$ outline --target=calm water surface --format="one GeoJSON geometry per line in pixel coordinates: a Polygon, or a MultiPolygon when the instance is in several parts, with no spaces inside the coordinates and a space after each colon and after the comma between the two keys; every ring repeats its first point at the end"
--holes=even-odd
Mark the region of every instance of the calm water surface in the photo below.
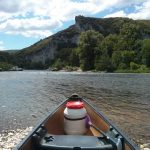
{"type": "Polygon", "coordinates": [[[61,100],[62,101],[73,93],[77,93],[83,97],[87,98],[107,116],[113,122],[132,138],[146,142],[150,142],[150,74],[116,74],[94,73],[78,73],[58,72],[36,71],[24,71],[22,72],[0,72],[0,132],[11,129],[23,128],[29,126],[34,126],[40,119],[40,118],[46,114],[59,104],[61,100]]]}

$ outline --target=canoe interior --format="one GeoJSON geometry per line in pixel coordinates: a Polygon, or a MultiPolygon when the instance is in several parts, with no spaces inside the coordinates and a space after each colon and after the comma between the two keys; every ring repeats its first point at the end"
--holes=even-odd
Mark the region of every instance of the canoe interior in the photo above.
{"type": "MultiPolygon", "coordinates": [[[[63,112],[65,108],[65,105],[64,105],[50,118],[49,118],[47,122],[46,122],[44,126],[47,128],[48,132],[49,133],[58,135],[62,135],[66,134],[64,132],[64,117],[63,112]]],[[[107,131],[109,127],[108,124],[101,119],[92,111],[91,110],[87,105],[85,107],[87,111],[87,112],[91,119],[93,124],[94,124],[98,127],[104,131],[107,131]]],[[[96,129],[91,128],[87,131],[86,135],[91,135],[98,136],[100,133],[95,130],[96,129]]]]}
{"type": "MultiPolygon", "coordinates": [[[[49,116],[49,118],[41,125],[44,125],[44,128],[45,126],[49,134],[60,135],[65,135],[64,130],[64,116],[63,114],[65,107],[66,102],[64,102],[53,114],[49,116]]],[[[102,116],[98,115],[94,110],[95,109],[91,108],[89,104],[85,102],[84,102],[86,110],[88,114],[89,115],[92,122],[96,127],[100,129],[104,132],[107,132],[109,129],[110,125],[104,120],[102,116]]],[[[21,150],[35,150],[34,146],[32,142],[32,136],[27,139],[21,147],[21,150]]],[[[101,134],[98,131],[91,127],[90,127],[87,132],[86,135],[93,136],[98,136],[101,134]]],[[[125,144],[125,150],[132,150],[128,144],[125,144]]]]}

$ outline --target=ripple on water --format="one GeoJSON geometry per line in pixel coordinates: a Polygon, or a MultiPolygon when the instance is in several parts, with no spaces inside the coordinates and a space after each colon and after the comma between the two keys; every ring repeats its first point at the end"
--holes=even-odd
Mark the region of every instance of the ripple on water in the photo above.
{"type": "Polygon", "coordinates": [[[73,93],[77,93],[86,98],[90,99],[93,104],[97,107],[105,114],[124,131],[128,134],[135,139],[142,139],[147,140],[144,142],[150,142],[150,136],[148,132],[150,125],[150,74],[116,74],[94,73],[79,73],[59,72],[37,71],[23,71],[21,72],[1,72],[0,75],[0,131],[4,130],[20,128],[25,128],[28,126],[33,126],[46,114],[55,107],[62,101],[73,93]]]}

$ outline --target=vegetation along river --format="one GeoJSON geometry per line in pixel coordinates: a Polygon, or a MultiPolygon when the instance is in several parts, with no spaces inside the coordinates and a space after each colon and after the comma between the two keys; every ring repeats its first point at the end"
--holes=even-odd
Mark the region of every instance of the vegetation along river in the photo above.
{"type": "Polygon", "coordinates": [[[77,93],[83,97],[87,98],[107,116],[114,123],[119,127],[133,139],[139,141],[150,142],[150,74],[116,74],[102,73],[66,72],[59,72],[37,71],[23,71],[21,72],[0,72],[0,133],[7,130],[13,130],[25,128],[29,126],[34,126],[41,118],[55,107],[62,101],[73,93],[77,93]]]}

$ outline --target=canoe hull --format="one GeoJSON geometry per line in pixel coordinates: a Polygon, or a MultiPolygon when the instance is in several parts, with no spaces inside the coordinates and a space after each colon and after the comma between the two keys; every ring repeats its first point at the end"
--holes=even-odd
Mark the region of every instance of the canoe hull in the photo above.
{"type": "MultiPolygon", "coordinates": [[[[55,145],[50,143],[49,147],[44,143],[43,139],[44,138],[37,137],[37,134],[53,136],[56,139],[61,137],[62,139],[67,139],[68,138],[74,140],[72,141],[76,141],[75,144],[78,143],[76,146],[72,142],[72,147],[70,144],[70,149],[73,148],[77,147],[82,149],[81,147],[83,147],[83,149],[89,149],[90,148],[88,140],[95,141],[93,140],[94,138],[96,142],[97,137],[103,137],[102,133],[99,132],[99,130],[105,133],[109,133],[110,127],[112,127],[120,136],[123,144],[122,145],[122,149],[127,150],[139,150],[139,147],[133,142],[119,129],[112,123],[111,123],[105,115],[96,108],[91,105],[89,101],[81,98],[79,99],[84,102],[85,108],[90,118],[92,123],[97,129],[91,126],[88,130],[86,134],[84,136],[80,136],[76,137],[75,136],[67,137],[69,136],[64,134],[64,116],[63,114],[65,107],[67,101],[72,99],[72,97],[71,97],[62,102],[54,111],[49,113],[47,117],[37,125],[31,133],[14,149],[17,150],[35,150],[39,149],[40,150],[53,149],[51,145],[55,145]],[[88,141],[86,142],[87,146],[81,144],[80,146],[79,141],[85,141],[81,138],[84,138],[88,141]],[[44,147],[41,148],[40,143],[44,147]],[[39,138],[40,144],[39,143],[37,139],[38,139],[39,138]]],[[[56,144],[53,148],[56,149],[63,149],[63,147],[56,144]]],[[[111,149],[111,147],[108,141],[108,143],[105,149],[111,149]]],[[[64,143],[67,147],[67,141],[65,140],[64,143]]],[[[100,146],[100,148],[104,149],[104,146],[100,146]]],[[[113,149],[118,149],[117,147],[113,149]]],[[[67,148],[65,147],[64,147],[65,150],[67,148]]],[[[90,144],[92,145],[94,142],[90,144]]],[[[57,141],[56,141],[56,142],[60,143],[57,141]]],[[[63,141],[62,144],[63,145],[63,141]]]]}

